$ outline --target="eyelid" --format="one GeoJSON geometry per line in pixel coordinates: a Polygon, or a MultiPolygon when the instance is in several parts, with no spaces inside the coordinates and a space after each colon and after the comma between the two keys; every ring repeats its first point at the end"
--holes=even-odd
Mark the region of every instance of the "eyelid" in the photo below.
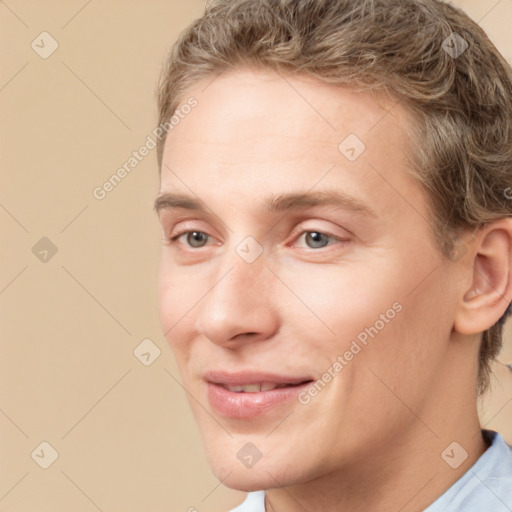
{"type": "MultiPolygon", "coordinates": [[[[173,234],[169,237],[169,243],[171,243],[176,244],[181,237],[190,233],[194,232],[198,232],[204,234],[209,238],[207,239],[215,239],[215,237],[214,237],[207,232],[199,229],[184,229],[181,231],[179,231],[173,234]]],[[[186,244],[183,244],[187,247],[196,250],[201,249],[209,245],[212,245],[207,243],[205,246],[203,246],[195,248],[190,246],[186,244]]]]}
{"type": "MultiPolygon", "coordinates": [[[[318,225],[320,219],[316,219],[317,226],[306,226],[302,223],[298,224],[292,231],[290,235],[292,239],[291,243],[284,244],[287,246],[292,246],[301,237],[307,233],[320,233],[339,242],[348,242],[353,235],[348,230],[343,228],[343,231],[345,231],[346,235],[339,235],[332,232],[335,230],[325,229],[318,225]]],[[[219,240],[207,230],[197,226],[197,219],[193,220],[185,220],[179,223],[180,228],[171,230],[172,231],[167,240],[170,244],[177,244],[179,238],[192,232],[199,232],[205,234],[210,242],[212,239],[217,241],[215,245],[219,245],[219,240]]],[[[207,241],[206,245],[199,247],[192,247],[187,244],[184,244],[187,249],[191,249],[195,251],[205,248],[212,244],[207,241]]],[[[319,249],[308,248],[317,252],[319,249]]],[[[328,247],[334,244],[331,243],[324,247],[328,247]]],[[[313,219],[309,222],[315,222],[313,219]]]]}
{"type": "Polygon", "coordinates": [[[177,219],[173,224],[171,231],[171,233],[168,238],[171,239],[178,235],[182,235],[186,233],[195,231],[204,233],[212,238],[216,238],[215,236],[210,234],[211,229],[203,229],[204,223],[203,219],[192,219],[177,219]]]}
{"type": "Polygon", "coordinates": [[[294,237],[291,246],[296,248],[305,250],[309,252],[319,252],[323,250],[329,250],[331,247],[341,243],[341,244],[349,242],[349,239],[339,237],[328,232],[319,230],[311,229],[305,229],[297,236],[294,237]],[[300,239],[307,233],[319,233],[334,241],[324,246],[318,248],[308,247],[304,241],[304,246],[300,246],[297,244],[300,239]]]}
{"type": "Polygon", "coordinates": [[[316,220],[316,225],[311,226],[307,225],[306,226],[302,223],[297,226],[292,232],[290,236],[294,239],[305,233],[318,232],[341,241],[345,241],[355,236],[349,231],[345,228],[341,228],[346,234],[335,234],[335,230],[319,226],[320,220],[316,220]]]}

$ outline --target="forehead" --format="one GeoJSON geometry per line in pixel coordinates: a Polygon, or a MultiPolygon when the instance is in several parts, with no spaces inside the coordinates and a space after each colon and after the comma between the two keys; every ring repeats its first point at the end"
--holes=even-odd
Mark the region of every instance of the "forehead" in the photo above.
{"type": "MultiPolygon", "coordinates": [[[[188,90],[188,96],[197,97],[198,106],[190,116],[170,133],[168,140],[171,144],[174,136],[181,132],[185,137],[193,133],[202,133],[202,140],[224,142],[226,134],[232,135],[234,127],[240,139],[249,136],[267,138],[273,134],[310,137],[313,142],[317,137],[326,143],[335,142],[343,132],[349,130],[361,137],[372,134],[378,137],[381,130],[374,130],[386,117],[387,130],[392,125],[399,128],[407,128],[408,121],[407,116],[397,100],[380,92],[359,92],[352,87],[330,85],[308,76],[291,76],[267,70],[247,68],[238,68],[218,75],[206,78],[188,90]],[[207,125],[202,124],[207,119],[207,125]]],[[[395,137],[396,133],[389,133],[390,139],[395,137]]]]}
{"type": "Polygon", "coordinates": [[[376,202],[376,207],[387,208],[382,196],[383,191],[390,197],[402,191],[408,195],[420,193],[407,173],[406,151],[411,146],[407,134],[410,127],[409,117],[397,101],[382,94],[356,91],[352,88],[329,85],[309,77],[293,77],[272,72],[252,69],[239,69],[200,81],[184,96],[197,98],[198,106],[169,133],[164,150],[161,178],[161,190],[215,197],[224,196],[239,207],[257,200],[259,191],[267,196],[276,191],[340,188],[352,195],[356,194],[376,202]]]}

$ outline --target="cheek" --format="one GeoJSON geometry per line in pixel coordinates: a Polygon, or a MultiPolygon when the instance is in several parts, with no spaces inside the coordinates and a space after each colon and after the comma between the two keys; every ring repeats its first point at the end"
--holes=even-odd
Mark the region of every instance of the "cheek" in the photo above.
{"type": "MultiPolygon", "coordinates": [[[[391,303],[396,297],[401,309],[386,323],[377,323],[378,315],[368,320],[364,332],[367,343],[358,358],[358,367],[357,386],[360,393],[373,397],[373,403],[378,404],[387,401],[398,415],[401,406],[395,395],[414,409],[434,386],[445,357],[452,327],[450,306],[443,298],[443,283],[449,282],[434,272],[414,290],[414,286],[404,287],[399,294],[390,294],[389,299],[391,303]]],[[[385,317],[392,316],[385,313],[385,317]]]]}
{"type": "Polygon", "coordinates": [[[380,315],[389,312],[388,317],[395,318],[396,310],[392,308],[399,295],[393,284],[392,271],[378,272],[368,268],[358,271],[352,266],[322,266],[291,270],[283,274],[283,279],[293,291],[295,296],[288,300],[290,314],[306,316],[310,318],[310,329],[318,331],[318,336],[313,337],[321,352],[325,352],[326,347],[331,347],[331,355],[338,355],[340,350],[345,350],[358,335],[377,322],[381,325],[380,315]]]}
{"type": "MultiPolygon", "coordinates": [[[[315,369],[326,371],[342,355],[347,354],[347,368],[343,369],[344,374],[351,374],[352,388],[358,388],[362,394],[368,386],[379,385],[377,377],[369,373],[369,367],[390,386],[403,387],[403,382],[408,382],[412,392],[417,383],[421,384],[433,376],[429,366],[436,365],[443,354],[443,345],[449,336],[451,328],[449,307],[443,298],[443,284],[448,282],[439,275],[442,269],[431,272],[435,267],[430,261],[417,259],[414,267],[410,262],[389,258],[385,261],[373,260],[372,265],[361,265],[358,269],[353,265],[335,267],[319,266],[301,270],[297,268],[283,273],[283,279],[304,304],[295,299],[288,302],[288,317],[302,316],[302,332],[308,331],[313,334],[308,337],[311,356],[321,367],[315,369]]],[[[336,388],[344,379],[338,379],[336,388]]]]}
{"type": "Polygon", "coordinates": [[[168,332],[172,327],[174,323],[175,311],[175,300],[176,290],[172,285],[172,281],[169,270],[161,262],[158,280],[158,299],[160,323],[167,338],[168,336],[168,332]]]}
{"type": "Polygon", "coordinates": [[[194,285],[195,281],[186,279],[180,271],[173,270],[171,266],[162,261],[159,274],[158,283],[158,293],[159,315],[161,325],[165,336],[170,345],[173,350],[177,349],[184,335],[184,329],[191,320],[194,306],[200,298],[199,291],[196,291],[194,285]]]}

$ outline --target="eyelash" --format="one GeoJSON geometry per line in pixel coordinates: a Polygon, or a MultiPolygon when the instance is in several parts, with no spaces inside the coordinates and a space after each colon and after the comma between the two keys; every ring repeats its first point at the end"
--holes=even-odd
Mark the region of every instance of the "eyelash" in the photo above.
{"type": "MultiPolygon", "coordinates": [[[[178,239],[187,234],[195,232],[204,234],[209,238],[213,238],[208,233],[201,231],[188,229],[190,230],[184,230],[179,232],[173,236],[165,240],[168,245],[177,245],[178,239]]],[[[295,239],[297,240],[305,234],[312,233],[322,234],[326,236],[330,239],[339,242],[347,242],[348,240],[338,237],[329,233],[318,230],[302,230],[295,239]]],[[[309,247],[309,249],[316,251],[328,247],[334,244],[327,244],[326,246],[318,248],[313,248],[309,247]]],[[[194,248],[190,246],[186,246],[194,250],[202,249],[207,246],[205,246],[194,248]]]]}

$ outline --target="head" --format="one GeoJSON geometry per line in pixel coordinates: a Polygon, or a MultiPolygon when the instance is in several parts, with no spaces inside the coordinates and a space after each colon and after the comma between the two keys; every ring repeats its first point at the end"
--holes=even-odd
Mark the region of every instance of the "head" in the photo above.
{"type": "Polygon", "coordinates": [[[482,30],[461,11],[440,1],[343,0],[219,0],[183,33],[164,63],[159,90],[159,121],[172,129],[158,144],[161,192],[175,194],[157,201],[165,238],[175,238],[163,248],[160,278],[160,313],[164,329],[176,358],[214,470],[223,479],[248,451],[262,463],[230,476],[227,483],[241,489],[271,487],[285,478],[300,481],[371,455],[373,448],[418,425],[394,394],[414,410],[434,417],[439,395],[474,397],[488,388],[491,362],[500,350],[502,328],[510,298],[510,220],[512,189],[512,71],[482,30]],[[288,401],[247,418],[227,416],[210,404],[209,391],[216,372],[267,372],[314,383],[304,386],[291,407],[288,401]],[[170,119],[190,102],[197,107],[172,125],[170,119]],[[301,439],[310,449],[306,457],[296,448],[301,439]]]}

